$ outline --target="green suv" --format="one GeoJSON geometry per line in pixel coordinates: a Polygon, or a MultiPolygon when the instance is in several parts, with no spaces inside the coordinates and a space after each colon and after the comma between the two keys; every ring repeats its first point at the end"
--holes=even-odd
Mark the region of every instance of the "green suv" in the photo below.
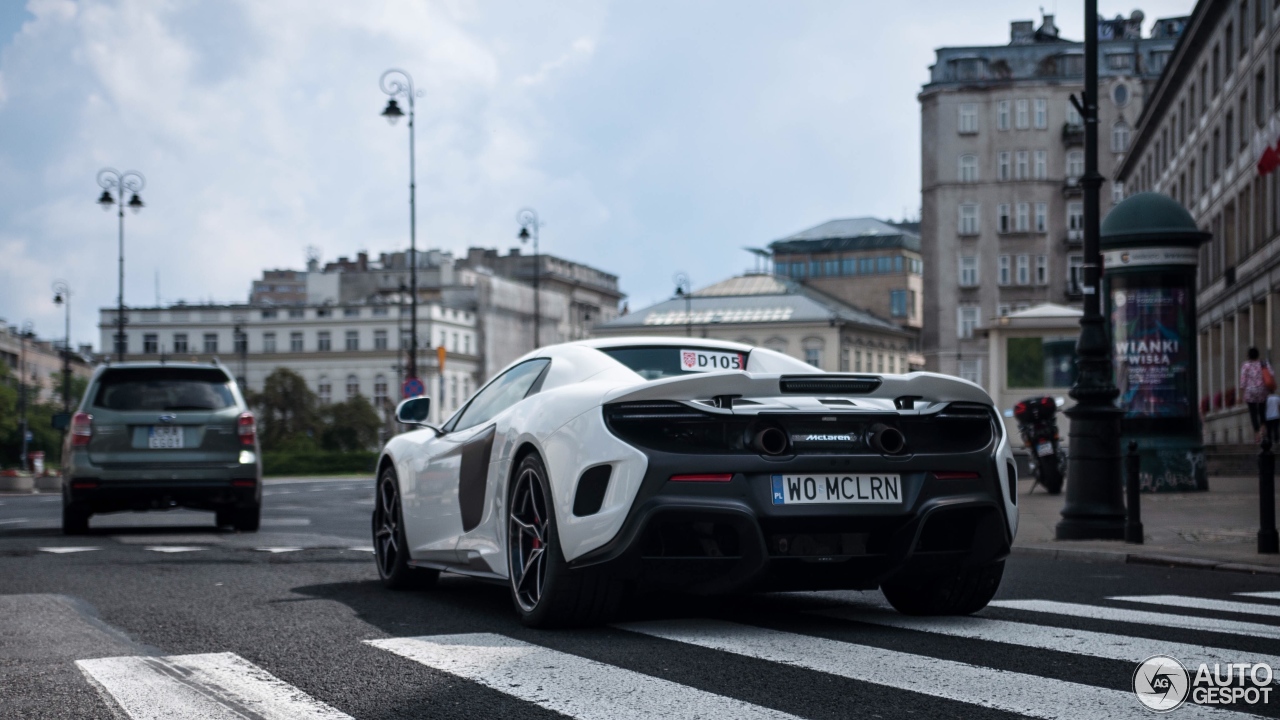
{"type": "Polygon", "coordinates": [[[248,409],[235,381],[220,364],[162,363],[124,363],[99,367],[92,377],[77,412],[72,416],[63,456],[63,531],[67,534],[86,533],[91,514],[182,507],[215,511],[218,526],[233,526],[240,531],[255,531],[259,528],[262,470],[254,416],[248,409]]]}

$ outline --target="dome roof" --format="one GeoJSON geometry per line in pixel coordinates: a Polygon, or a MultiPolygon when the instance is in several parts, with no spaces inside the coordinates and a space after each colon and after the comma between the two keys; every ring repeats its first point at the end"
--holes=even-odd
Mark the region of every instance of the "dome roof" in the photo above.
{"type": "Polygon", "coordinates": [[[1114,207],[1102,221],[1100,231],[1100,244],[1102,248],[1154,245],[1172,245],[1196,247],[1210,238],[1210,234],[1199,229],[1189,212],[1174,199],[1165,194],[1153,192],[1144,192],[1130,196],[1114,207]]]}

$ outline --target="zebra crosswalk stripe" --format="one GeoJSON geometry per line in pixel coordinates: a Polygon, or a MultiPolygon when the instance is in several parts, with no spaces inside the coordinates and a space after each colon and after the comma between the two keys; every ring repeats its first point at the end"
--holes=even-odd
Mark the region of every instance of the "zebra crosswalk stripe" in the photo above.
{"type": "Polygon", "coordinates": [[[427,666],[478,683],[506,694],[577,719],[592,720],[683,718],[741,718],[745,720],[792,719],[792,715],[684,685],[495,634],[481,633],[370,640],[364,642],[427,666]]]}
{"type": "MultiPolygon", "coordinates": [[[[1171,655],[1190,667],[1205,663],[1231,662],[1240,652],[1220,648],[1069,628],[1046,626],[980,617],[913,617],[849,608],[814,611],[817,615],[908,630],[1063,652],[1093,657],[1139,663],[1155,655],[1171,655]]],[[[1249,656],[1256,662],[1264,662],[1274,668],[1280,668],[1280,656],[1249,656]]]]}
{"type": "Polygon", "coordinates": [[[1280,600],[1280,591],[1262,591],[1260,592],[1245,592],[1235,593],[1235,595],[1245,597],[1252,597],[1264,599],[1280,600]]]}
{"type": "Polygon", "coordinates": [[[1000,600],[990,602],[989,607],[1055,614],[1090,619],[1116,621],[1157,626],[1164,629],[1175,628],[1270,639],[1280,639],[1280,627],[1261,623],[1189,616],[1128,609],[1041,600],[1000,600]]]}
{"type": "MultiPolygon", "coordinates": [[[[620,623],[619,628],[683,643],[822,672],[859,681],[1034,717],[1068,720],[1093,720],[1104,717],[1125,717],[1140,714],[1140,705],[1132,693],[879,648],[721,621],[703,620],[620,623]]],[[[1180,718],[1248,718],[1253,716],[1189,705],[1179,709],[1180,718]]]]}
{"type": "Polygon", "coordinates": [[[133,656],[80,660],[75,663],[93,683],[132,720],[169,720],[173,718],[285,720],[351,720],[350,716],[318,701],[232,652],[161,657],[133,656]]]}
{"type": "Polygon", "coordinates": [[[1168,595],[1152,595],[1150,596],[1123,596],[1109,597],[1110,600],[1136,603],[1153,604],[1192,610],[1206,610],[1222,612],[1259,615],[1273,617],[1280,617],[1280,606],[1257,603],[1251,603],[1186,596],[1168,595]]]}

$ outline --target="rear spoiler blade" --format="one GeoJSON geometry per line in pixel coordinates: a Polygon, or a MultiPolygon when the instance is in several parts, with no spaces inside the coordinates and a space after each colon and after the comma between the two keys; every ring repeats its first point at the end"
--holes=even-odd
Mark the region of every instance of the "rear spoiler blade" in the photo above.
{"type": "Polygon", "coordinates": [[[749,398],[776,397],[828,397],[871,398],[890,401],[906,397],[928,403],[969,402],[993,405],[990,396],[976,384],[951,376],[922,372],[899,375],[875,375],[852,373],[765,374],[730,371],[722,371],[667,378],[609,392],[604,399],[604,403],[665,400],[681,401],[704,400],[719,396],[739,396],[749,398]],[[822,390],[809,392],[784,391],[784,379],[800,381],[823,380],[870,380],[864,386],[876,386],[868,392],[842,392],[822,390]]]}

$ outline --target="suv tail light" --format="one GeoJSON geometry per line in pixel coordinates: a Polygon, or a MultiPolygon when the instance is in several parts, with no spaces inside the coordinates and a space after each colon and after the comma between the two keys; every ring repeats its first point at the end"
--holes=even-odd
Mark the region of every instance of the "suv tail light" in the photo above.
{"type": "Polygon", "coordinates": [[[253,446],[256,438],[256,423],[254,415],[250,412],[243,412],[238,418],[238,432],[242,446],[253,446]]]}
{"type": "Polygon", "coordinates": [[[72,446],[88,446],[92,435],[92,415],[84,412],[78,412],[73,416],[70,427],[71,441],[72,446]]]}

